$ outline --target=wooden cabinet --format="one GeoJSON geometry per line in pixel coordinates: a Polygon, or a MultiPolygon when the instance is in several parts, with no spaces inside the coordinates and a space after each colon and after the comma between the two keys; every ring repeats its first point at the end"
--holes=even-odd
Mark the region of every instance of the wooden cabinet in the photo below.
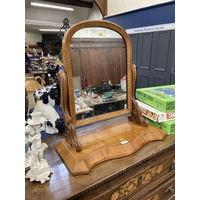
{"type": "MultiPolygon", "coordinates": [[[[154,158],[150,161],[150,165],[143,170],[137,175],[130,179],[122,186],[117,191],[117,198],[110,198],[113,199],[126,199],[130,196],[130,199],[154,200],[167,200],[175,196],[175,176],[174,169],[172,169],[173,163],[174,163],[174,159],[175,155],[172,149],[168,152],[167,152],[160,156],[154,158]],[[128,189],[133,181],[136,183],[134,188],[128,189]],[[119,194],[123,194],[120,196],[123,198],[118,198],[119,194]],[[172,154],[168,156],[167,155],[167,154],[172,154]],[[124,192],[121,191],[124,190],[124,192]]],[[[145,165],[149,165],[146,162],[145,165]]]]}
{"type": "MultiPolygon", "coordinates": [[[[45,158],[53,171],[49,180],[42,184],[39,182],[32,182],[28,179],[25,180],[25,193],[26,199],[33,200],[41,199],[62,200],[66,199],[97,200],[108,200],[106,199],[115,200],[129,199],[140,200],[162,200],[175,199],[175,135],[169,135],[162,141],[156,141],[147,143],[143,147],[133,154],[128,156],[103,162],[95,166],[88,174],[73,176],[68,170],[58,155],[55,150],[55,145],[64,137],[64,134],[57,134],[41,140],[49,146],[44,152],[44,160],[45,158]]],[[[127,116],[122,116],[95,124],[79,128],[82,135],[87,133],[89,129],[95,129],[99,127],[108,125],[118,121],[127,116]]]]}
{"type": "Polygon", "coordinates": [[[145,200],[167,200],[175,195],[175,178],[174,167],[173,169],[175,155],[174,153],[174,149],[173,147],[162,153],[159,155],[153,155],[149,158],[145,159],[136,165],[132,165],[131,167],[127,168],[123,171],[119,172],[113,179],[109,180],[98,186],[98,188],[93,190],[93,192],[89,192],[82,195],[80,199],[84,199],[85,200],[90,199],[101,200],[99,199],[122,200],[127,199],[140,200],[138,199],[145,200]]]}

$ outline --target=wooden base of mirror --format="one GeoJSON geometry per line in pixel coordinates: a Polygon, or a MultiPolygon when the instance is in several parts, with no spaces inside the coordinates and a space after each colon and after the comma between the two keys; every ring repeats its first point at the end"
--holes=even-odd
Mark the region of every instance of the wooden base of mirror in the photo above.
{"type": "Polygon", "coordinates": [[[56,146],[56,150],[58,154],[72,175],[87,174],[96,165],[104,161],[116,158],[127,156],[135,152],[148,142],[158,140],[163,140],[166,135],[163,131],[155,127],[151,126],[145,127],[130,121],[120,122],[117,125],[99,129],[89,132],[85,135],[79,135],[79,140],[82,145],[82,151],[77,152],[68,142],[64,139],[58,142],[56,146]]]}

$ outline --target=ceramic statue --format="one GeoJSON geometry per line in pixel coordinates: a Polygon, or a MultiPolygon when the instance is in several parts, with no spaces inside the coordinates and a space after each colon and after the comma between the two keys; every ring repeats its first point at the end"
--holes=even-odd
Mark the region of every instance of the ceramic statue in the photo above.
{"type": "Polygon", "coordinates": [[[43,151],[48,147],[46,143],[42,143],[41,138],[41,132],[40,128],[41,124],[45,121],[45,118],[41,117],[41,113],[39,112],[33,112],[31,115],[32,119],[28,119],[27,124],[29,124],[25,127],[25,131],[28,135],[28,140],[31,144],[31,145],[28,150],[27,155],[26,157],[25,155],[26,160],[26,164],[30,164],[30,168],[25,177],[30,179],[30,181],[39,181],[42,183],[50,179],[49,176],[52,172],[52,170],[45,159],[43,159],[43,151]]]}
{"type": "Polygon", "coordinates": [[[26,127],[25,129],[25,167],[26,171],[28,169],[30,169],[31,159],[32,161],[32,156],[29,146],[30,145],[29,136],[27,132],[26,134],[26,127]]]}
{"type": "Polygon", "coordinates": [[[59,118],[60,118],[58,114],[54,108],[49,104],[49,100],[47,92],[44,92],[43,95],[43,99],[41,100],[37,100],[36,107],[35,105],[34,111],[41,112],[42,115],[46,120],[45,124],[42,125],[42,128],[46,130],[44,131],[49,134],[52,134],[59,133],[59,131],[56,127],[55,121],[59,118]]]}
{"type": "Polygon", "coordinates": [[[36,89],[34,93],[34,97],[36,100],[36,105],[34,109],[34,111],[41,112],[41,116],[45,118],[47,120],[42,124],[41,128],[41,131],[45,131],[46,133],[51,134],[61,133],[64,131],[65,127],[65,125],[63,119],[61,118],[60,117],[58,113],[54,107],[55,105],[55,96],[54,85],[48,85],[50,86],[45,86],[37,90],[36,89]]]}

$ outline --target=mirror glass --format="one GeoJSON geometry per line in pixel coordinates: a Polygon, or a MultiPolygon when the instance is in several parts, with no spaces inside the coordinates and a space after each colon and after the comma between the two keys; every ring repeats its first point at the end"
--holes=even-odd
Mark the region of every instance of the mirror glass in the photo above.
{"type": "Polygon", "coordinates": [[[133,72],[132,55],[132,47],[130,38],[123,28],[111,22],[100,20],[85,20],[71,27],[65,34],[62,41],[62,53],[64,69],[64,73],[60,73],[61,87],[62,112],[66,119],[66,123],[70,123],[77,127],[128,114],[132,111],[132,101],[136,74],[133,72]]]}
{"type": "Polygon", "coordinates": [[[73,36],[70,42],[70,54],[73,85],[74,99],[74,106],[77,121],[96,117],[110,113],[119,111],[127,108],[127,85],[126,81],[127,75],[127,53],[125,41],[120,34],[113,30],[101,27],[89,27],[78,30],[73,36]]]}

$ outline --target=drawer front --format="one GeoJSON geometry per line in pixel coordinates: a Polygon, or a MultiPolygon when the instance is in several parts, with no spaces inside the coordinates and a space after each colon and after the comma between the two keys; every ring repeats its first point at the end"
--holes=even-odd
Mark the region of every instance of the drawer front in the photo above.
{"type": "Polygon", "coordinates": [[[175,163],[174,161],[175,157],[174,153],[172,154],[157,160],[151,161],[152,162],[146,164],[147,166],[137,174],[130,178],[126,181],[124,182],[111,194],[110,199],[113,200],[120,200],[125,199],[129,197],[140,190],[157,180],[166,174],[174,173],[173,172],[175,168],[175,163]]]}
{"type": "Polygon", "coordinates": [[[166,175],[155,181],[151,184],[148,185],[148,187],[145,187],[137,193],[132,195],[132,197],[126,199],[131,200],[136,200],[134,199],[141,200],[171,200],[175,198],[175,173],[173,172],[171,173],[166,175]]]}
{"type": "MultiPolygon", "coordinates": [[[[150,185],[159,180],[164,176],[173,175],[175,168],[175,153],[174,148],[170,150],[165,152],[150,159],[145,161],[137,166],[132,167],[134,168],[127,169],[122,173],[120,175],[113,178],[107,181],[88,191],[83,194],[79,194],[78,198],[82,200],[86,200],[90,199],[97,200],[119,200],[130,199],[130,197],[140,193],[144,188],[148,189],[150,185]]],[[[145,195],[148,193],[144,193],[139,196],[145,195]]],[[[73,199],[77,199],[75,196],[72,200],[73,199]]]]}
{"type": "Polygon", "coordinates": [[[175,177],[172,178],[172,179],[165,182],[158,187],[154,190],[148,194],[148,196],[141,198],[144,200],[165,200],[174,199],[175,197],[175,177]]]}

